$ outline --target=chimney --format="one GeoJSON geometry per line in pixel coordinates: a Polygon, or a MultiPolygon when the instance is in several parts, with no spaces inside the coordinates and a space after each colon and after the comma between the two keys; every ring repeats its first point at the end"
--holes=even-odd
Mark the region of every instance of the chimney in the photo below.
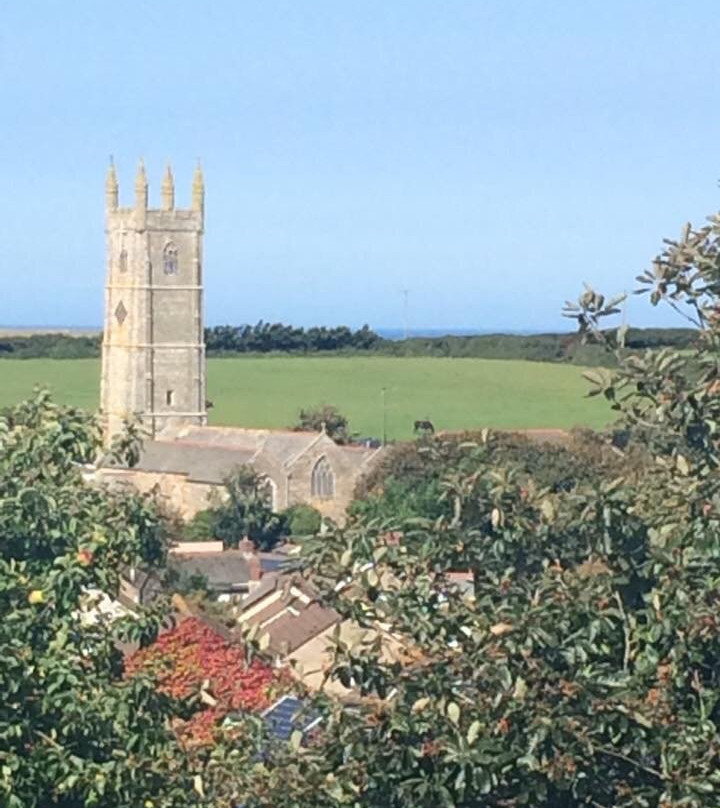
{"type": "Polygon", "coordinates": [[[262,573],[261,560],[253,542],[247,536],[239,542],[238,548],[241,552],[247,564],[249,576],[248,581],[248,588],[251,592],[258,585],[262,577],[262,573]]]}
{"type": "Polygon", "coordinates": [[[243,557],[247,559],[253,555],[257,552],[254,544],[248,537],[244,537],[238,544],[238,550],[242,552],[243,557]]]}

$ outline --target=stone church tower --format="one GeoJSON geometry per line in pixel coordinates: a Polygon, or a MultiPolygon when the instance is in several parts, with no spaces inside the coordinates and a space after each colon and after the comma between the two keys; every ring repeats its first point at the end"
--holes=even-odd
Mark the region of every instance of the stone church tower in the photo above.
{"type": "Polygon", "coordinates": [[[106,183],[107,272],[102,360],[101,405],[107,439],[120,431],[125,418],[138,415],[150,436],[154,438],[165,430],[190,424],[205,425],[207,421],[202,276],[202,242],[204,222],[204,184],[200,166],[194,174],[191,209],[175,209],[173,175],[168,166],[162,185],[162,208],[148,209],[148,185],[144,167],[141,162],[135,180],[135,203],[133,207],[119,207],[117,179],[114,166],[110,166],[106,183]]]}

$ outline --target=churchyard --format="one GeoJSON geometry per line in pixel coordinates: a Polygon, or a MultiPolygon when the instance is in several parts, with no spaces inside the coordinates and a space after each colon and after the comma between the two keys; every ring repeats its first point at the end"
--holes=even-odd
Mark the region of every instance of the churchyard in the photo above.
{"type": "MultiPolygon", "coordinates": [[[[210,424],[252,427],[282,428],[294,424],[299,408],[330,402],[348,416],[352,430],[363,436],[382,437],[384,428],[389,439],[411,438],[414,420],[430,419],[438,430],[457,430],[473,428],[571,428],[577,426],[600,428],[612,420],[612,414],[602,399],[585,397],[588,386],[579,367],[565,364],[507,360],[383,357],[272,357],[209,358],[208,362],[208,398],[214,403],[209,412],[210,424]]],[[[36,384],[49,387],[59,401],[91,409],[98,407],[100,360],[96,359],[53,360],[49,359],[14,360],[0,360],[0,407],[11,405],[28,396],[36,384]]]]}

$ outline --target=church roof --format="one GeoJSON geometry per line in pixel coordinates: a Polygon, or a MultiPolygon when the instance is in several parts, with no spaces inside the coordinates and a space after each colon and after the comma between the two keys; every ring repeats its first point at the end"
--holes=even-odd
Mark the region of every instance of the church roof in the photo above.
{"type": "Polygon", "coordinates": [[[320,433],[285,430],[252,429],[229,427],[190,426],[179,431],[174,439],[176,443],[238,451],[245,451],[259,454],[261,452],[268,454],[281,463],[287,463],[321,437],[320,433]]]}
{"type": "Polygon", "coordinates": [[[256,453],[251,450],[233,450],[210,446],[206,446],[167,441],[149,441],[144,444],[139,462],[135,468],[141,471],[163,473],[184,474],[192,481],[216,484],[222,483],[237,467],[250,463],[256,453]]]}
{"type": "Polygon", "coordinates": [[[349,464],[359,469],[368,458],[377,453],[377,449],[360,446],[338,446],[324,433],[225,427],[189,426],[172,433],[165,433],[158,439],[144,442],[136,469],[144,472],[186,475],[190,481],[219,485],[240,466],[268,463],[289,469],[297,458],[318,442],[323,441],[335,452],[339,451],[349,464]]]}

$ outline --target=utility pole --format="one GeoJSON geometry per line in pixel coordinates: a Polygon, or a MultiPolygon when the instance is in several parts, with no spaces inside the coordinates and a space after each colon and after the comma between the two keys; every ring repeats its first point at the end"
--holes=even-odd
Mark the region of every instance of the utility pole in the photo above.
{"type": "Polygon", "coordinates": [[[387,420],[386,397],[387,388],[382,386],[381,390],[382,402],[382,444],[384,447],[387,443],[387,420]]]}
{"type": "Polygon", "coordinates": [[[404,335],[404,339],[407,340],[409,336],[408,319],[408,304],[409,292],[410,290],[406,288],[402,290],[403,298],[403,319],[404,335]]]}
{"type": "Polygon", "coordinates": [[[624,292],[624,297],[622,311],[622,325],[624,329],[627,325],[627,308],[628,294],[626,289],[624,292]]]}

